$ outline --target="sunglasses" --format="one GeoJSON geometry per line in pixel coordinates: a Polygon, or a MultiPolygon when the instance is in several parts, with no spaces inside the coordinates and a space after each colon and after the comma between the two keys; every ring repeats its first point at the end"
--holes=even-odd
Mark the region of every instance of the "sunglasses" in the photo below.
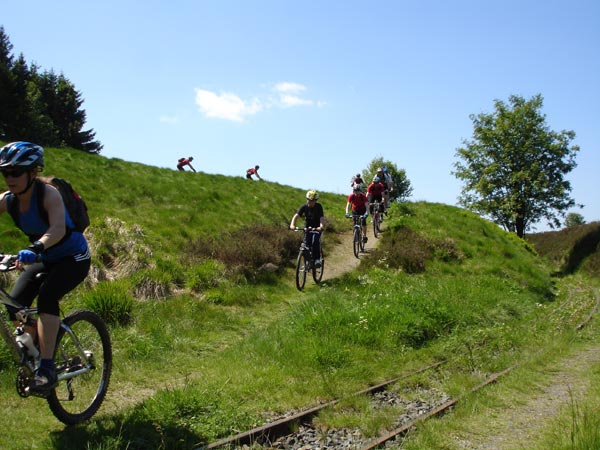
{"type": "Polygon", "coordinates": [[[17,178],[21,176],[30,170],[22,168],[20,169],[0,169],[0,172],[4,178],[12,177],[13,178],[17,178]]]}

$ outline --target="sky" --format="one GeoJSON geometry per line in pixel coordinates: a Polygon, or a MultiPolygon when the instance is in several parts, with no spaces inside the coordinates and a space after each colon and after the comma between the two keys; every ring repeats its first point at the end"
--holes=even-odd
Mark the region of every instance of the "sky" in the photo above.
{"type": "MultiPolygon", "coordinates": [[[[81,94],[88,119],[83,129],[93,129],[104,147],[100,155],[174,170],[178,157],[192,156],[197,171],[243,177],[247,168],[259,164],[262,178],[298,188],[348,194],[351,176],[366,169],[374,158],[382,157],[405,170],[414,192],[410,199],[456,205],[463,185],[453,174],[456,150],[474,135],[471,114],[494,113],[494,100],[507,102],[512,94],[528,99],[540,93],[547,125],[552,131],[573,130],[577,136],[570,144],[580,146],[576,167],[567,177],[572,186],[571,196],[585,208],[569,210],[581,214],[588,223],[600,219],[600,2],[596,0],[502,0],[362,0],[104,0],[99,2],[30,0],[25,2],[0,0],[0,21],[13,46],[13,53],[45,70],[64,74],[81,94]]],[[[538,223],[535,231],[547,231],[546,223],[538,223]]]]}

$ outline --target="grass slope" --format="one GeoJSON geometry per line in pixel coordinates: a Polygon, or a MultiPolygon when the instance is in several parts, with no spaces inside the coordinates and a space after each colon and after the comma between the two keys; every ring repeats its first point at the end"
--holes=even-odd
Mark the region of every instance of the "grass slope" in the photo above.
{"type": "MultiPolygon", "coordinates": [[[[362,261],[360,269],[316,287],[311,281],[303,293],[293,287],[292,252],[280,254],[282,269],[274,275],[254,279],[247,267],[263,259],[245,259],[246,271],[228,272],[232,261],[274,243],[288,244],[279,234],[292,236],[295,249],[300,236],[284,231],[291,216],[302,201],[304,190],[272,183],[206,174],[185,173],[70,151],[48,149],[48,173],[68,178],[91,205],[92,223],[89,233],[98,283],[80,288],[62,303],[67,311],[78,306],[101,307],[111,322],[115,364],[109,395],[99,414],[87,424],[66,429],[52,417],[41,399],[21,400],[13,390],[14,368],[0,351],[0,400],[7,412],[0,419],[4,432],[0,438],[0,448],[131,449],[161,448],[189,449],[264,422],[266,417],[323,400],[343,397],[368,385],[442,358],[450,360],[443,372],[410,382],[460,395],[488,375],[511,364],[547,339],[555,342],[578,321],[593,297],[587,294],[577,306],[545,320],[566,294],[551,277],[549,268],[530,245],[473,214],[452,206],[421,202],[395,205],[384,223],[385,231],[377,249],[362,261]],[[155,297],[138,295],[141,277],[147,277],[162,294],[155,297]],[[36,434],[21,433],[23,423],[35,424],[36,434]]],[[[323,193],[321,199],[331,224],[327,240],[333,244],[335,232],[351,227],[343,217],[345,196],[323,193]]],[[[19,249],[21,239],[8,222],[2,224],[3,245],[19,249]]]]}

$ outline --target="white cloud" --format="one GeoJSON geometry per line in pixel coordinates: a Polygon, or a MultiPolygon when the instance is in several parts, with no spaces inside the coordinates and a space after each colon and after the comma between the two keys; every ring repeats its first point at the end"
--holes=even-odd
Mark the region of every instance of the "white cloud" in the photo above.
{"type": "Polygon", "coordinates": [[[314,104],[314,102],[310,100],[303,99],[297,96],[293,95],[289,95],[285,94],[287,95],[281,95],[280,98],[281,101],[284,106],[297,106],[304,105],[309,106],[314,104]]]}
{"type": "Polygon", "coordinates": [[[297,93],[305,91],[307,88],[303,85],[297,83],[289,82],[282,82],[275,85],[275,89],[277,92],[284,93],[297,93]]]}
{"type": "Polygon", "coordinates": [[[217,118],[239,122],[243,122],[246,116],[254,115],[263,110],[275,107],[316,106],[319,107],[325,106],[325,102],[303,98],[302,95],[307,89],[304,85],[292,82],[280,82],[271,87],[271,91],[276,93],[275,99],[272,95],[265,95],[265,99],[253,98],[250,100],[244,100],[234,93],[226,92],[217,93],[207,90],[195,88],[196,96],[195,100],[199,109],[206,117],[217,118]]]}
{"type": "Polygon", "coordinates": [[[255,98],[250,101],[245,102],[238,96],[232,93],[226,92],[219,94],[206,90],[200,89],[196,89],[196,103],[200,109],[207,117],[218,118],[235,121],[242,122],[245,116],[256,114],[263,109],[261,102],[255,98]]]}

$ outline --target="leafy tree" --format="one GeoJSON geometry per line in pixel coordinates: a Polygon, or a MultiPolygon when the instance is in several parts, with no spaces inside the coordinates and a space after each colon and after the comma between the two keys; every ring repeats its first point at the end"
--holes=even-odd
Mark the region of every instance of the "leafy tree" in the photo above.
{"type": "Polygon", "coordinates": [[[540,111],[544,103],[540,93],[529,100],[514,95],[509,97],[509,104],[495,99],[495,113],[470,115],[474,127],[473,140],[463,140],[464,147],[458,148],[456,155],[461,159],[454,164],[455,170],[454,175],[465,182],[458,202],[465,207],[492,219],[507,230],[523,237],[533,224],[545,218],[551,228],[560,227],[560,218],[564,217],[566,210],[575,205],[575,201],[570,197],[571,185],[564,177],[576,167],[575,157],[580,147],[568,145],[576,137],[573,131],[552,132],[546,124],[545,116],[540,111]]]}
{"type": "Polygon", "coordinates": [[[568,228],[579,225],[581,225],[585,224],[585,221],[582,215],[578,213],[568,213],[566,216],[565,222],[565,226],[568,228]]]}
{"type": "Polygon", "coordinates": [[[369,184],[376,174],[379,167],[388,169],[388,171],[392,177],[394,187],[390,195],[390,201],[403,201],[412,195],[413,189],[404,169],[398,169],[394,163],[381,157],[379,157],[372,160],[366,170],[362,172],[362,177],[367,185],[369,184]]]}

